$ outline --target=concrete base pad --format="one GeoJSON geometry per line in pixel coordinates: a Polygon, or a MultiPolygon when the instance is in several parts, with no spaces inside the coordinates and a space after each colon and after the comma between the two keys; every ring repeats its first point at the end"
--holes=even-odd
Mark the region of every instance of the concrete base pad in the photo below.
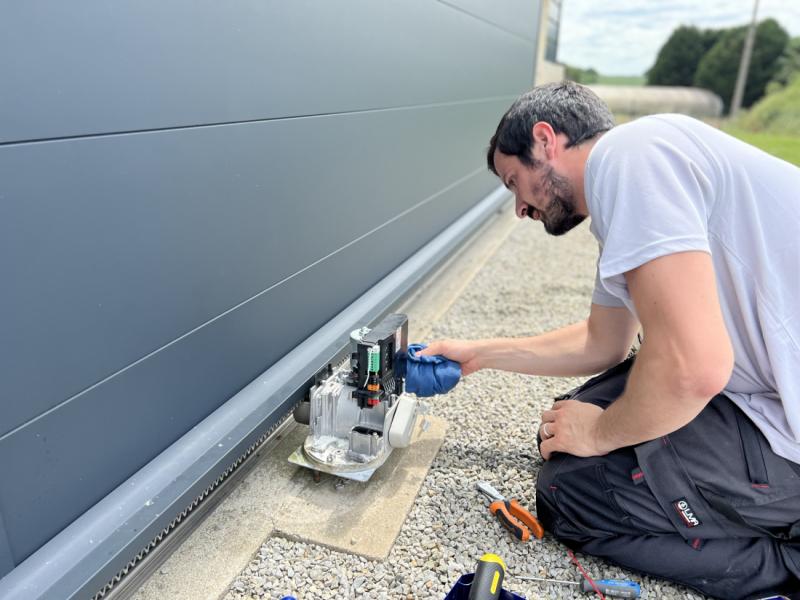
{"type": "Polygon", "coordinates": [[[411,445],[407,448],[393,451],[386,463],[378,469],[369,481],[364,483],[348,480],[342,480],[330,475],[322,474],[319,483],[314,483],[312,471],[301,468],[295,475],[294,480],[304,484],[293,486],[276,521],[275,533],[286,537],[329,547],[340,551],[358,554],[370,559],[381,560],[386,558],[412,505],[431,463],[444,439],[446,422],[436,417],[425,417],[429,425],[425,431],[418,425],[411,445]]]}

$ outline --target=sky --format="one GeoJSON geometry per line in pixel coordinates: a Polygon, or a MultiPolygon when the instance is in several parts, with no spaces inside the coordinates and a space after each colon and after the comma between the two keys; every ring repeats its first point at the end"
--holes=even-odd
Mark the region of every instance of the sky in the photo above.
{"type": "MultiPolygon", "coordinates": [[[[560,36],[557,58],[559,62],[582,68],[592,67],[602,74],[615,75],[641,75],[653,64],[658,51],[674,29],[681,25],[691,25],[701,28],[718,28],[742,25],[750,22],[754,0],[606,0],[563,0],[560,36]]],[[[775,18],[792,37],[800,35],[800,0],[759,0],[758,19],[775,18]]]]}

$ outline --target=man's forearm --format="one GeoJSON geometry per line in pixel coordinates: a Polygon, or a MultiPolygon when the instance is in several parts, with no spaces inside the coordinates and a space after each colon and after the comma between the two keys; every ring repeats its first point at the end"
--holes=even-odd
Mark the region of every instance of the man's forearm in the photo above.
{"type": "Polygon", "coordinates": [[[671,433],[688,423],[698,415],[709,401],[719,390],[704,389],[690,377],[682,377],[675,366],[676,362],[649,347],[644,343],[629,375],[624,393],[604,411],[597,422],[597,444],[602,453],[648,441],[671,433]]]}
{"type": "Polygon", "coordinates": [[[720,392],[728,382],[735,362],[734,352],[720,306],[714,269],[710,256],[704,252],[679,252],[655,259],[627,272],[624,277],[644,330],[644,340],[628,378],[625,392],[597,420],[593,428],[593,441],[604,452],[654,439],[672,432],[687,424],[699,414],[713,396],[720,392]]]}
{"type": "Polygon", "coordinates": [[[582,321],[541,335],[523,338],[501,338],[482,340],[478,349],[480,368],[489,368],[541,376],[582,376],[595,374],[615,364],[620,357],[610,356],[608,351],[592,341],[587,321],[582,321]]]}

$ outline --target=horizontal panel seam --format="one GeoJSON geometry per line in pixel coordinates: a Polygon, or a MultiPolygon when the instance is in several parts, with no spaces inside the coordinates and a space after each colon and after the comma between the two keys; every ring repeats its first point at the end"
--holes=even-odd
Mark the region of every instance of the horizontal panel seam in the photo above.
{"type": "Polygon", "coordinates": [[[527,43],[533,46],[534,44],[534,39],[525,36],[521,34],[489,20],[481,16],[449,2],[446,0],[436,0],[440,3],[452,9],[467,15],[490,26],[494,27],[527,43]]]}
{"type": "Polygon", "coordinates": [[[517,95],[507,95],[458,101],[376,108],[324,113],[319,113],[221,122],[155,128],[126,130],[122,131],[81,134],[0,142],[0,147],[28,145],[74,140],[92,139],[140,134],[165,132],[260,123],[326,117],[399,111],[486,103],[504,100],[516,99],[517,95]]]}
{"type": "Polygon", "coordinates": [[[72,401],[89,392],[166,349],[272,290],[351,246],[430,202],[483,171],[485,167],[481,166],[414,205],[401,212],[369,231],[357,237],[344,245],[253,295],[205,322],[116,371],[29,420],[4,434],[0,435],[0,442],[40,419],[57,410],[72,401]]]}

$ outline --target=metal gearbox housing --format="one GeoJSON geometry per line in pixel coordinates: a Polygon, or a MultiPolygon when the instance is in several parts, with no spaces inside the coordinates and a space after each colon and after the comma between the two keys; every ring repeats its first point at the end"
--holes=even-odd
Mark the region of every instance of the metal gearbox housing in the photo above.
{"type": "Polygon", "coordinates": [[[309,468],[346,478],[366,481],[386,460],[394,448],[408,446],[417,418],[417,400],[404,394],[404,381],[401,362],[407,351],[407,316],[402,314],[390,314],[372,329],[364,327],[351,333],[351,357],[335,367],[329,365],[309,391],[307,405],[300,409],[307,412],[307,421],[311,431],[300,448],[290,456],[289,461],[309,468]]]}

